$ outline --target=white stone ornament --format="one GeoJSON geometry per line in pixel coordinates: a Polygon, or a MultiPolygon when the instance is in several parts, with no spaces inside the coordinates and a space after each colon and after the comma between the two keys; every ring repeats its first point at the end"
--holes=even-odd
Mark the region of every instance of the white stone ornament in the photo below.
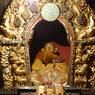
{"type": "Polygon", "coordinates": [[[44,5],[41,11],[41,14],[44,20],[45,19],[47,21],[53,21],[57,19],[59,17],[60,11],[58,6],[52,3],[48,3],[44,5]]]}

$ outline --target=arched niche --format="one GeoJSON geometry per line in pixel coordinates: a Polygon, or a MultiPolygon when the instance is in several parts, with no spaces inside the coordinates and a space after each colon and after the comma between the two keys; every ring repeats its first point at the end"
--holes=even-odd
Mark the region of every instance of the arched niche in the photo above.
{"type": "MultiPolygon", "coordinates": [[[[73,85],[73,79],[74,81],[73,76],[74,72],[73,74],[74,70],[73,67],[74,63],[74,59],[75,55],[74,56],[75,51],[74,53],[75,48],[74,43],[75,36],[74,32],[75,34],[73,27],[72,28],[71,24],[65,17],[61,16],[57,19],[61,24],[62,24],[66,31],[68,40],[70,42],[69,51],[69,55],[70,53],[68,63],[69,64],[68,67],[68,78],[67,82],[71,85],[73,85]]],[[[30,58],[31,58],[29,54],[29,49],[30,45],[29,47],[30,43],[29,45],[30,38],[34,37],[33,36],[33,31],[34,33],[33,29],[35,26],[36,25],[43,19],[41,16],[38,16],[38,17],[32,20],[30,20],[32,21],[28,23],[26,27],[26,32],[27,30],[26,35],[26,41],[28,44],[27,43],[28,51],[28,61],[30,64],[30,58]]],[[[64,49],[65,51],[66,54],[66,49],[64,49]]],[[[68,56],[67,54],[66,56],[68,56]]]]}

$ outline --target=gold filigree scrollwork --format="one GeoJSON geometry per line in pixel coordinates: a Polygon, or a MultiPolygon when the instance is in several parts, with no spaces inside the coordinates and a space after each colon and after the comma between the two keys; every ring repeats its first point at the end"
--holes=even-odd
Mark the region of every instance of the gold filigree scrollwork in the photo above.
{"type": "Polygon", "coordinates": [[[26,68],[27,64],[26,66],[25,55],[25,47],[20,45],[16,46],[12,46],[11,48],[11,51],[9,56],[9,60],[12,66],[13,76],[13,82],[15,87],[21,86],[25,86],[27,83],[27,66],[26,68]]]}
{"type": "MultiPolygon", "coordinates": [[[[71,22],[72,22],[72,27],[74,27],[74,33],[76,34],[76,38],[71,38],[79,41],[84,40],[90,44],[90,42],[93,42],[94,44],[95,38],[95,15],[93,11],[85,1],[86,0],[38,0],[35,4],[37,5],[35,5],[37,9],[33,11],[30,10],[28,4],[28,0],[13,0],[13,1],[6,11],[4,17],[3,16],[4,21],[0,27],[0,31],[2,32],[0,36],[0,41],[6,40],[10,40],[9,41],[14,39],[17,40],[22,40],[21,33],[22,35],[23,31],[27,32],[28,31],[24,28],[28,26],[29,22],[31,22],[35,19],[40,15],[40,12],[44,4],[49,3],[53,3],[57,5],[60,9],[61,10],[61,14],[60,15],[64,17],[71,22]]],[[[15,79],[16,83],[15,86],[19,86],[19,83],[16,81],[22,82],[20,81],[24,82],[26,80],[26,76],[24,76],[25,70],[25,68],[24,68],[26,64],[25,61],[26,60],[24,55],[27,53],[23,52],[25,47],[24,46],[20,46],[18,50],[17,48],[17,46],[12,47],[8,46],[2,46],[1,57],[1,62],[4,67],[4,84],[7,89],[7,87],[11,87],[14,85],[12,84],[15,79]],[[11,71],[11,67],[13,69],[14,73],[14,75],[12,75],[11,71]],[[19,50],[21,50],[23,54],[21,54],[19,50]],[[9,63],[8,57],[10,57],[10,61],[9,63]],[[10,48],[11,50],[10,54],[9,55],[10,48]],[[10,63],[11,61],[11,65],[10,63]],[[22,77],[22,81],[21,79],[22,77]],[[17,50],[14,50],[15,49],[17,50]],[[18,51],[18,54],[17,52],[18,51]],[[20,76],[21,75],[23,76],[20,76]]],[[[84,46],[78,43],[76,48],[75,71],[75,76],[74,83],[75,81],[75,86],[82,87],[87,87],[87,84],[86,84],[88,81],[91,87],[95,87],[95,66],[94,58],[92,61],[91,57],[94,56],[95,56],[95,49],[94,51],[95,46],[94,45],[90,45],[83,47],[84,46]],[[88,66],[91,72],[92,72],[90,77],[88,79],[87,74],[87,70],[88,66]]],[[[31,28],[31,26],[27,27],[29,28],[31,28]]],[[[21,83],[22,85],[24,84],[22,83],[21,83]]],[[[35,1],[37,0],[33,0],[35,1]]]]}
{"type": "Polygon", "coordinates": [[[95,45],[82,46],[80,45],[81,46],[78,45],[76,50],[76,54],[75,65],[76,63],[75,70],[75,77],[74,82],[75,80],[75,85],[78,87],[94,87],[95,86],[94,73],[95,73],[94,69],[95,69],[94,67],[95,63],[94,65],[95,61],[95,49],[94,51],[95,45]]]}
{"type": "Polygon", "coordinates": [[[24,26],[26,22],[23,16],[24,11],[26,7],[26,3],[24,6],[21,1],[17,0],[13,0],[11,4],[12,5],[9,5],[4,15],[3,19],[4,19],[2,24],[0,25],[0,29],[1,33],[0,38],[1,43],[4,43],[5,43],[3,46],[3,44],[2,44],[1,49],[2,47],[1,54],[1,59],[0,57],[1,61],[0,62],[3,67],[4,67],[3,72],[4,88],[6,89],[10,89],[10,88],[12,89],[13,87],[24,86],[27,84],[27,68],[26,63],[25,46],[21,45],[16,45],[14,42],[17,41],[22,41],[22,35],[21,35],[24,31],[24,26]],[[9,45],[6,45],[5,46],[6,42],[10,42],[13,41],[13,43],[9,43],[9,45]],[[9,46],[12,45],[14,46],[9,46]]]}

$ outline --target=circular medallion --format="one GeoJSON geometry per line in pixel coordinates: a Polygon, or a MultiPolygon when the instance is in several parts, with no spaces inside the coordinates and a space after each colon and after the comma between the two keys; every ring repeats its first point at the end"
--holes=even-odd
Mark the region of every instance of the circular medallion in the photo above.
{"type": "Polygon", "coordinates": [[[82,26],[87,26],[87,19],[85,15],[83,14],[79,15],[76,19],[77,19],[77,23],[82,26]]]}
{"type": "Polygon", "coordinates": [[[15,16],[14,18],[14,22],[13,23],[15,27],[20,27],[22,23],[21,19],[19,17],[15,16]]]}
{"type": "Polygon", "coordinates": [[[56,5],[52,3],[48,3],[44,5],[41,11],[41,14],[43,18],[44,19],[48,21],[53,21],[57,19],[59,17],[60,11],[57,5],[56,5]]]}

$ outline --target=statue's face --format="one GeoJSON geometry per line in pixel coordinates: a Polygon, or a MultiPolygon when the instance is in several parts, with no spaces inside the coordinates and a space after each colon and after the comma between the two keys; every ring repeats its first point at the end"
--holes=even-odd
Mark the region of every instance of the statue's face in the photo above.
{"type": "Polygon", "coordinates": [[[55,49],[55,47],[50,43],[49,43],[45,45],[44,50],[50,53],[54,53],[55,49]]]}

